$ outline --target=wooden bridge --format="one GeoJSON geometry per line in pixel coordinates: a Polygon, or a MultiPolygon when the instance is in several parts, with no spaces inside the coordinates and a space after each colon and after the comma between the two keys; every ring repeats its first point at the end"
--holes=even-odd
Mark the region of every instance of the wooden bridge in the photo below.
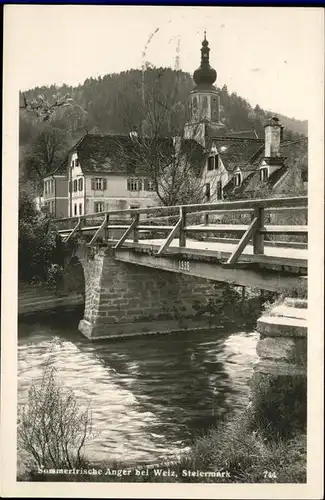
{"type": "Polygon", "coordinates": [[[56,220],[57,227],[64,242],[68,243],[83,235],[84,244],[91,248],[100,245],[110,247],[114,250],[114,258],[120,261],[219,281],[277,291],[307,286],[307,210],[308,200],[306,196],[295,197],[230,201],[220,201],[215,203],[119,210],[96,213],[56,220]]]}

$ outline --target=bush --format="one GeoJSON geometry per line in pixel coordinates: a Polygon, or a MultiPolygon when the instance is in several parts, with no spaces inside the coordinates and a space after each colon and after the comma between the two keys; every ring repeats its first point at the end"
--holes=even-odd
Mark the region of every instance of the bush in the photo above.
{"type": "Polygon", "coordinates": [[[18,423],[18,442],[21,448],[31,456],[38,467],[52,468],[79,467],[85,463],[84,451],[86,443],[94,437],[90,406],[83,410],[79,405],[73,392],[64,388],[56,379],[54,367],[46,365],[40,385],[31,384],[28,397],[28,401],[19,412],[18,423]]]}
{"type": "Polygon", "coordinates": [[[306,435],[298,432],[292,439],[271,439],[269,435],[258,428],[252,428],[249,412],[245,412],[241,415],[236,416],[227,422],[220,424],[218,428],[210,430],[207,435],[198,439],[186,459],[187,466],[192,469],[222,471],[228,470],[232,477],[224,482],[256,483],[267,482],[306,482],[306,435]]]}
{"type": "Polygon", "coordinates": [[[59,273],[59,266],[62,266],[63,260],[63,255],[60,246],[60,238],[54,225],[52,217],[37,210],[34,201],[34,193],[29,185],[20,187],[19,206],[19,276],[20,280],[28,282],[47,282],[53,285],[54,275],[59,273]],[[54,268],[52,264],[57,264],[54,268]]]}

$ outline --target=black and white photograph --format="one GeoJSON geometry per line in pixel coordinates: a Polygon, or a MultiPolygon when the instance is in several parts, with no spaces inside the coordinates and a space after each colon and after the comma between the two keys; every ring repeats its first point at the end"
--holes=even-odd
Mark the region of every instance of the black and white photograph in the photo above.
{"type": "Polygon", "coordinates": [[[4,17],[4,92],[2,326],[2,486],[4,496],[66,497],[131,498],[320,498],[322,494],[323,293],[324,85],[324,10],[306,7],[6,5],[4,17]]]}

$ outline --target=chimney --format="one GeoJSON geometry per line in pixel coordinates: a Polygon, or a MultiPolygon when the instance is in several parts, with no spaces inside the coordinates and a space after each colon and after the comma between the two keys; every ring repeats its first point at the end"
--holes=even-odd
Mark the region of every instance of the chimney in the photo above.
{"type": "Polygon", "coordinates": [[[280,148],[281,140],[283,136],[283,127],[280,123],[278,117],[272,117],[264,127],[265,129],[265,158],[273,158],[280,157],[280,148]]]}

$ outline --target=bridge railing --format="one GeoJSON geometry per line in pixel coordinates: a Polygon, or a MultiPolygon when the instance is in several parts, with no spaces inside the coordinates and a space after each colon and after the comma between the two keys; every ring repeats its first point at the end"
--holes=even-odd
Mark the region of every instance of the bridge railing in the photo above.
{"type": "Polygon", "coordinates": [[[87,233],[92,235],[88,244],[93,245],[99,237],[105,240],[113,240],[111,231],[122,230],[122,234],[113,247],[119,250],[127,240],[138,244],[143,234],[147,240],[149,234],[167,234],[156,254],[161,255],[165,252],[175,239],[178,239],[178,247],[186,247],[186,238],[201,234],[214,234],[241,235],[232,253],[227,262],[230,266],[235,264],[245,248],[251,240],[254,254],[264,254],[265,237],[272,235],[302,235],[307,236],[307,210],[308,200],[307,196],[229,201],[221,201],[214,203],[173,206],[163,206],[146,208],[115,210],[72,217],[56,220],[57,225],[62,228],[58,230],[67,241],[77,233],[87,233]],[[294,214],[302,210],[306,212],[305,224],[265,224],[265,213],[270,212],[289,213],[294,214]],[[237,215],[241,217],[245,212],[247,224],[230,223],[222,224],[222,216],[226,214],[237,215]]]}

